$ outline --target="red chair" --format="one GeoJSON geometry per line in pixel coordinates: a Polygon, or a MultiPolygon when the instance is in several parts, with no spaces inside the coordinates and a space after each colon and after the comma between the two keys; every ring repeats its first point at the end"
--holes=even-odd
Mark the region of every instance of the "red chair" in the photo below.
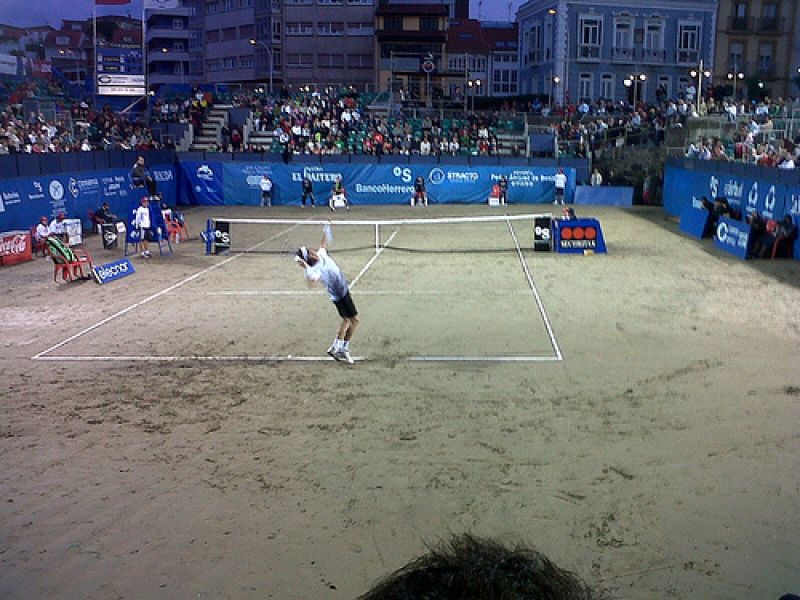
{"type": "Polygon", "coordinates": [[[56,283],[60,272],[63,281],[68,282],[72,281],[78,278],[88,278],[93,268],[92,258],[86,250],[76,249],[72,249],[75,256],[75,261],[67,261],[64,257],[55,255],[49,252],[48,253],[53,261],[54,265],[54,280],[56,283]],[[87,272],[84,274],[84,264],[87,268],[87,272]]]}
{"type": "Polygon", "coordinates": [[[185,224],[180,223],[172,217],[171,211],[164,211],[164,216],[167,229],[168,237],[171,242],[178,243],[188,240],[188,229],[185,224]]]}
{"type": "Polygon", "coordinates": [[[47,254],[47,247],[46,243],[44,239],[40,239],[36,237],[36,227],[32,227],[30,231],[32,247],[33,254],[37,255],[46,256],[47,254]]]}

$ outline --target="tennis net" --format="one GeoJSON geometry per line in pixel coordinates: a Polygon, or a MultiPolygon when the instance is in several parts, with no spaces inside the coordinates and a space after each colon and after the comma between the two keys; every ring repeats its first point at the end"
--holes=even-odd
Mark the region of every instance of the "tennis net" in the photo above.
{"type": "Polygon", "coordinates": [[[207,252],[214,253],[225,251],[247,253],[290,254],[303,245],[316,247],[321,244],[324,226],[329,225],[332,236],[328,246],[337,252],[386,251],[434,253],[471,252],[501,252],[534,249],[534,230],[542,221],[549,222],[550,214],[513,215],[375,220],[306,220],[220,217],[209,220],[207,228],[208,239],[207,252]]]}

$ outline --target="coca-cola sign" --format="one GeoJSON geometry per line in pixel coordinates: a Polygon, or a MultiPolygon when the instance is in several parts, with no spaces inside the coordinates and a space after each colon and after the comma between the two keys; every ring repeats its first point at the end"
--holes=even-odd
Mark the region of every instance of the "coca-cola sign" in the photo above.
{"type": "Polygon", "coordinates": [[[8,235],[0,239],[0,255],[17,255],[24,254],[28,248],[28,234],[22,234],[18,233],[13,235],[8,235]]]}
{"type": "Polygon", "coordinates": [[[4,264],[12,264],[32,259],[30,232],[24,231],[12,231],[10,232],[0,233],[0,261],[4,264]]]}

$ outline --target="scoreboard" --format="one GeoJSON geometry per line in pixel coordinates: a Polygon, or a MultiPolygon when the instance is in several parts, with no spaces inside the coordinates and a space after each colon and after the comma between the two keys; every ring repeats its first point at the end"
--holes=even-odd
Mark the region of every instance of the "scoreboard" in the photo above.
{"type": "Polygon", "coordinates": [[[129,48],[115,47],[98,47],[96,63],[97,67],[97,94],[102,95],[133,96],[141,96],[146,94],[146,85],[142,47],[129,48]]]}

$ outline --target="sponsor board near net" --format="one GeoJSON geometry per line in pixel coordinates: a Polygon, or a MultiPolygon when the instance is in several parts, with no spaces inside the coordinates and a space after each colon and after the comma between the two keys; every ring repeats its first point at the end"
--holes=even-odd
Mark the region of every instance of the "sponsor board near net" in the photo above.
{"type": "Polygon", "coordinates": [[[134,267],[129,259],[125,258],[119,260],[101,265],[93,268],[94,277],[98,284],[105,284],[122,278],[135,273],[134,267]]]}

